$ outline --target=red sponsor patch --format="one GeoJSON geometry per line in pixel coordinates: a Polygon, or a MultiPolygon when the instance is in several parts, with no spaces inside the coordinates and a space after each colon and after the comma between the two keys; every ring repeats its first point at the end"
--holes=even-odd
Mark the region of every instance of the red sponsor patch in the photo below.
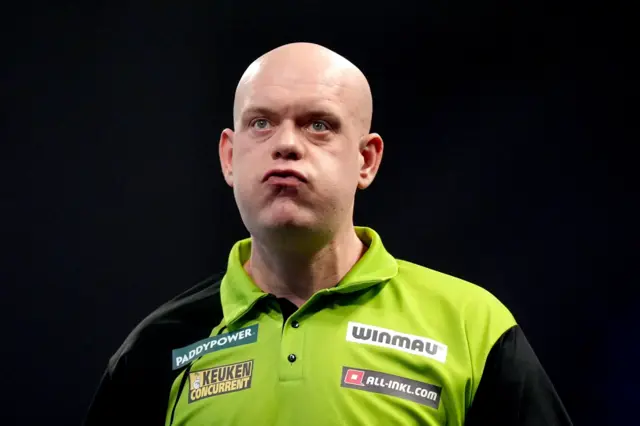
{"type": "Polygon", "coordinates": [[[364,371],[357,370],[353,369],[348,369],[345,375],[344,381],[346,384],[357,385],[363,386],[364,371]]]}

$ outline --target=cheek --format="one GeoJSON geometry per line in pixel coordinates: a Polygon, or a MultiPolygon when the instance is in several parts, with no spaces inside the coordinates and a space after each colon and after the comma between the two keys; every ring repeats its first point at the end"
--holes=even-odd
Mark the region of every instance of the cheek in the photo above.
{"type": "Polygon", "coordinates": [[[252,202],[255,198],[256,186],[253,182],[254,178],[250,174],[250,169],[246,167],[244,162],[238,162],[237,166],[234,170],[233,179],[233,191],[236,202],[241,210],[246,210],[251,208],[252,202]]]}
{"type": "Polygon", "coordinates": [[[246,150],[238,149],[234,154],[232,164],[234,175],[234,183],[240,185],[245,186],[255,179],[257,174],[259,173],[260,166],[256,160],[257,157],[254,152],[246,150]]]}
{"type": "Polygon", "coordinates": [[[359,176],[360,164],[359,154],[358,156],[351,153],[344,152],[331,157],[330,161],[327,161],[328,167],[324,172],[334,184],[342,188],[346,191],[350,191],[352,186],[357,186],[357,181],[359,176]]]}
{"type": "Polygon", "coordinates": [[[257,179],[250,169],[246,169],[240,168],[238,173],[234,175],[234,192],[237,200],[241,202],[244,205],[249,205],[258,198],[256,193],[259,189],[255,179],[257,179]]]}

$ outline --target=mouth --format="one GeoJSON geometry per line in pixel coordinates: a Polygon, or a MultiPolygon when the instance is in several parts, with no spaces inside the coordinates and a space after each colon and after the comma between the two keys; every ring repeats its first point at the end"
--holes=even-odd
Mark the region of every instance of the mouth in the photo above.
{"type": "Polygon", "coordinates": [[[271,170],[263,177],[263,182],[269,182],[278,185],[286,185],[302,183],[308,182],[304,175],[294,170],[271,170]]]}

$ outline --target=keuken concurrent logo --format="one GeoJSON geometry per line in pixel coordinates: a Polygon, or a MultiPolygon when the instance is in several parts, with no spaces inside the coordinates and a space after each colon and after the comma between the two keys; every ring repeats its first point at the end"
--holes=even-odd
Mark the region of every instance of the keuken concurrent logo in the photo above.
{"type": "Polygon", "coordinates": [[[253,369],[253,360],[249,360],[233,364],[226,365],[189,373],[190,388],[189,393],[189,403],[214,396],[244,390],[250,388],[252,379],[253,369]]]}

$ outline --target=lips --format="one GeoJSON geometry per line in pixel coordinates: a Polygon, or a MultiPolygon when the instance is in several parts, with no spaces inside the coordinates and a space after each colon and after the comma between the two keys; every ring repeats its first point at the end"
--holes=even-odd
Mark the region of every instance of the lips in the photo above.
{"type": "Polygon", "coordinates": [[[301,173],[297,171],[289,169],[273,169],[266,173],[263,179],[263,182],[268,180],[272,178],[279,180],[291,180],[296,179],[299,181],[307,183],[306,177],[301,173]]]}

